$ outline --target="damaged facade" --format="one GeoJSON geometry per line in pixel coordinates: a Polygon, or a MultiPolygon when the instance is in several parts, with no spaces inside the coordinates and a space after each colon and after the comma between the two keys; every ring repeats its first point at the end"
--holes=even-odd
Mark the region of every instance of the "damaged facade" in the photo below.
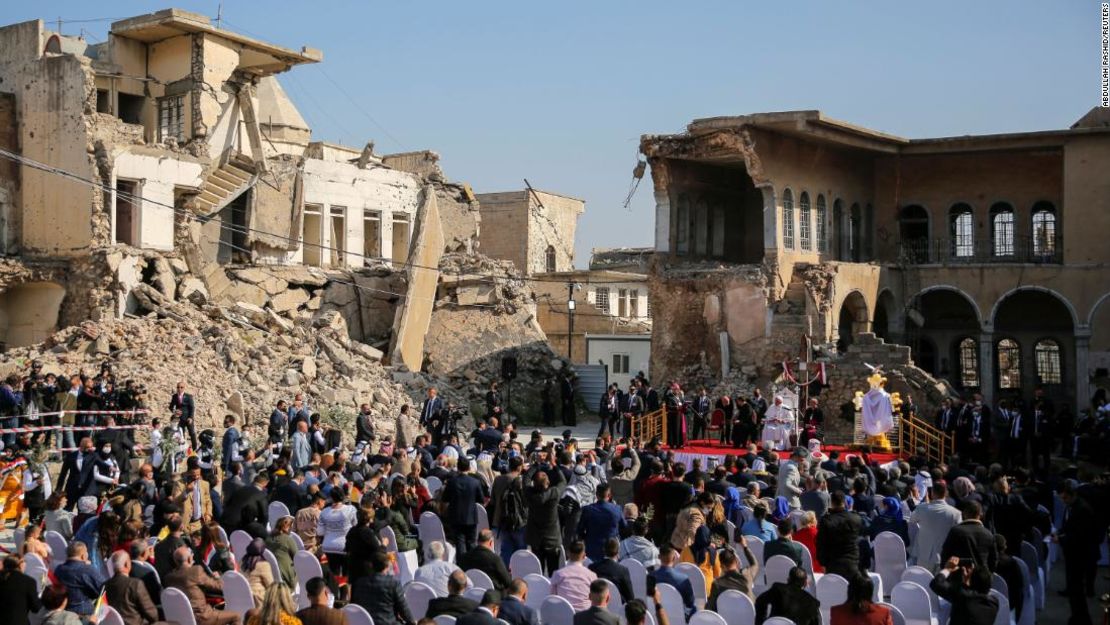
{"type": "Polygon", "coordinates": [[[831,362],[835,406],[846,400],[849,384],[863,389],[862,378],[837,375],[865,362],[889,365],[894,390],[911,393],[925,411],[947,392],[937,378],[964,392],[981,392],[987,402],[1030,398],[1038,385],[1058,404],[1085,406],[1091,395],[1091,379],[1106,381],[1110,335],[1109,251],[1099,236],[1110,220],[1110,120],[1105,109],[1095,109],[1068,130],[909,140],[833,120],[814,110],[695,120],[683,134],[643,136],[640,147],[651,167],[656,204],[655,251],[650,283],[655,327],[651,362],[655,378],[675,376],[699,360],[725,372],[745,367],[752,379],[773,380],[781,373],[781,361],[797,357],[805,334],[831,362]]]}
{"type": "Polygon", "coordinates": [[[483,297],[468,297],[439,270],[447,262],[456,278],[489,261],[478,256],[481,215],[477,199],[468,186],[447,180],[433,151],[376,155],[372,141],[360,149],[312,140],[311,130],[275,76],[303,64],[320,62],[323,54],[311,48],[289,49],[216,27],[204,15],[169,9],[112,23],[106,42],[98,44],[52,32],[39,20],[0,27],[0,149],[12,154],[0,160],[0,347],[10,357],[42,356],[42,341],[64,354],[80,342],[58,329],[152,314],[193,328],[181,305],[267,333],[295,337],[320,326],[330,330],[312,356],[330,358],[328,366],[298,365],[263,384],[275,390],[307,385],[313,400],[354,410],[365,389],[342,382],[340,394],[310,385],[321,368],[342,376],[369,372],[403,384],[414,397],[435,383],[453,400],[466,404],[485,391],[471,362],[455,362],[437,350],[466,354],[471,346],[460,337],[424,341],[467,305],[480,312],[486,332],[516,336],[503,328],[525,327],[521,343],[542,356],[548,377],[553,356],[536,322],[532,291],[512,282],[513,268],[481,277],[483,297]],[[436,373],[418,373],[433,362],[436,373]]]}

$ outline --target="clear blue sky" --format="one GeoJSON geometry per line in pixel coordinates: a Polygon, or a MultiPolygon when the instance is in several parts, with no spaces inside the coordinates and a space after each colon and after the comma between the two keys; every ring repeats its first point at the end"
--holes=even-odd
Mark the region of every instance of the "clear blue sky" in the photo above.
{"type": "MultiPolygon", "coordinates": [[[[652,244],[654,215],[650,179],[644,180],[629,210],[623,209],[641,134],[678,132],[694,117],[815,108],[837,118],[908,137],[1050,129],[1068,126],[1098,102],[1098,0],[975,2],[784,2],[603,0],[550,2],[512,1],[227,1],[223,2],[224,26],[289,47],[311,46],[324,50],[324,64],[297,68],[280,78],[318,138],[360,146],[372,138],[381,152],[428,148],[439,152],[449,178],[468,182],[479,192],[520,189],[525,177],[538,188],[583,198],[587,203],[577,235],[577,265],[585,265],[592,247],[652,244]],[[339,81],[351,98],[337,91],[329,79],[339,81]]],[[[137,15],[173,5],[154,2],[69,0],[7,3],[0,9],[4,24],[34,18],[73,20],[137,15]]],[[[62,24],[66,35],[85,29],[94,41],[104,39],[109,21],[62,24]]],[[[178,0],[179,7],[215,17],[217,0],[178,0]]]]}

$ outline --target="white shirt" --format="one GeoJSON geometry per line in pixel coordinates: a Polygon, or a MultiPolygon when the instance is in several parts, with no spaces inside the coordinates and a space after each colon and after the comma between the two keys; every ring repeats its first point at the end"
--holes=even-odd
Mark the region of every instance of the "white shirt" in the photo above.
{"type": "Polygon", "coordinates": [[[448,596],[448,579],[453,572],[459,570],[459,567],[449,562],[442,560],[433,560],[422,566],[417,569],[414,575],[414,581],[423,583],[435,590],[438,596],[448,596]]]}
{"type": "Polygon", "coordinates": [[[345,553],[345,539],[348,532],[356,523],[356,508],[348,503],[340,507],[330,506],[321,511],[317,528],[317,535],[321,537],[321,547],[323,551],[331,553],[345,553]]]}

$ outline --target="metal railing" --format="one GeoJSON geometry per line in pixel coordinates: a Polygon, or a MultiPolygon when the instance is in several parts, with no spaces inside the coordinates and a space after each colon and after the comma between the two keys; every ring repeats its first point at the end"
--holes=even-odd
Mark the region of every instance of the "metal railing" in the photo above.
{"type": "Polygon", "coordinates": [[[632,417],[630,421],[630,435],[641,441],[649,441],[658,435],[664,444],[667,444],[666,425],[666,410],[662,408],[655,411],[632,417]]]}
{"type": "Polygon", "coordinates": [[[1046,264],[1062,264],[1062,242],[1058,235],[1048,239],[1033,236],[1015,237],[1004,245],[997,245],[989,239],[979,239],[960,245],[952,238],[936,239],[913,239],[901,241],[899,245],[899,262],[906,265],[921,264],[1023,263],[1046,264]]]}
{"type": "Polygon", "coordinates": [[[938,463],[945,462],[955,451],[955,440],[953,435],[947,433],[915,416],[908,419],[903,419],[898,434],[898,450],[903,454],[916,454],[919,448],[923,450],[926,458],[938,463]]]}

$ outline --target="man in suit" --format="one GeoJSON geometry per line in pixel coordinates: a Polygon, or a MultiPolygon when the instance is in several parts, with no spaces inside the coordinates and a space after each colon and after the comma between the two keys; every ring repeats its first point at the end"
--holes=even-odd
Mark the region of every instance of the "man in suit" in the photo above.
{"type": "Polygon", "coordinates": [[[949,434],[955,433],[958,422],[958,411],[953,408],[950,398],[946,398],[941,401],[941,406],[936,415],[935,424],[938,429],[949,434]]]}
{"type": "Polygon", "coordinates": [[[962,521],[961,513],[947,502],[947,487],[945,482],[937,481],[929,488],[927,494],[927,502],[916,507],[910,517],[910,522],[917,524],[919,528],[915,540],[911,542],[910,552],[916,559],[916,564],[932,571],[936,570],[942,563],[940,555],[944,543],[950,531],[962,521]]]}
{"type": "Polygon", "coordinates": [[[241,529],[254,537],[267,538],[268,510],[268,500],[266,490],[269,480],[268,475],[264,472],[257,475],[251,485],[246,486],[235,492],[234,496],[225,503],[223,516],[221,523],[229,533],[241,529]]]}
{"type": "Polygon", "coordinates": [[[185,532],[191,534],[200,530],[203,524],[213,517],[213,507],[209,482],[201,478],[201,471],[199,466],[192,466],[183,474],[184,488],[178,498],[177,504],[182,509],[182,516],[185,532]]]}
{"type": "Polygon", "coordinates": [[[794,567],[790,570],[787,583],[776,582],[755,600],[755,623],[763,623],[769,616],[789,618],[795,625],[821,625],[821,618],[818,601],[805,590],[809,578],[802,567],[794,567]]]}
{"type": "Polygon", "coordinates": [[[424,427],[428,427],[432,421],[444,407],[442,398],[438,398],[438,390],[433,387],[428,390],[426,399],[422,408],[420,418],[420,422],[424,427]]]}
{"type": "Polygon", "coordinates": [[[228,625],[241,623],[241,614],[226,610],[216,610],[207,601],[207,595],[223,596],[221,580],[211,575],[201,566],[193,562],[193,551],[190,547],[182,546],[173,551],[174,570],[164,578],[165,588],[176,588],[185,594],[191,605],[197,625],[228,625]]]}
{"type": "Polygon", "coordinates": [[[805,548],[800,543],[793,541],[792,536],[794,529],[793,520],[788,516],[778,522],[777,529],[778,538],[765,544],[764,551],[764,564],[776,555],[786,556],[794,562],[796,566],[802,566],[804,556],[802,552],[805,548]]]}
{"type": "Polygon", "coordinates": [[[195,430],[194,418],[195,412],[195,404],[193,396],[186,392],[185,382],[181,381],[177,385],[176,390],[169,403],[169,408],[172,414],[176,416],[181,427],[188,430],[192,446],[194,449],[198,447],[198,442],[195,430]]]}
{"type": "Polygon", "coordinates": [[[456,625],[500,625],[498,618],[501,596],[499,592],[495,590],[487,590],[483,595],[481,602],[477,608],[469,613],[459,617],[456,621],[456,625]]]}
{"type": "Polygon", "coordinates": [[[132,564],[129,554],[123,551],[117,551],[110,556],[115,575],[104,584],[104,590],[108,604],[119,613],[125,625],[152,625],[159,620],[158,611],[143,582],[130,576],[132,564]]]}
{"type": "Polygon", "coordinates": [[[492,580],[495,590],[502,591],[506,589],[512,580],[510,573],[501,557],[493,551],[494,539],[492,531],[484,528],[478,535],[476,546],[464,554],[456,558],[457,566],[465,571],[475,569],[482,571],[492,580]]]}
{"type": "MultiPolygon", "coordinates": [[[[231,462],[241,462],[243,458],[243,454],[240,448],[242,443],[242,437],[240,432],[236,426],[236,415],[230,414],[224,418],[225,431],[222,440],[221,469],[228,474],[231,462]]],[[[223,493],[226,498],[227,493],[223,493]]]]}
{"type": "Polygon", "coordinates": [[[348,625],[346,613],[340,610],[328,606],[331,594],[324,579],[320,577],[313,577],[305,583],[304,589],[310,606],[301,610],[296,615],[303,625],[348,625]]]}
{"type": "Polygon", "coordinates": [[[575,614],[573,620],[573,625],[619,625],[620,621],[617,616],[606,609],[610,599],[609,587],[605,580],[599,579],[591,583],[589,589],[590,608],[575,614]]]}
{"type": "Polygon", "coordinates": [[[619,414],[619,407],[616,406],[617,400],[615,385],[610,385],[606,392],[603,393],[599,401],[598,412],[600,426],[596,437],[601,438],[607,427],[611,438],[614,434],[614,426],[619,414]]]}
{"type": "Polygon", "coordinates": [[[66,455],[59,474],[56,490],[66,493],[67,502],[66,509],[71,511],[80,497],[91,494],[94,487],[93,472],[95,465],[95,447],[93,441],[90,437],[85,437],[80,440],[77,450],[66,455]]]}
{"type": "Polygon", "coordinates": [[[621,596],[621,602],[626,603],[635,597],[628,568],[619,563],[617,559],[620,547],[620,540],[616,536],[605,541],[604,552],[605,557],[594,561],[589,565],[589,569],[595,573],[600,579],[612,581],[616,585],[621,596]]]}
{"type": "Polygon", "coordinates": [[[448,507],[443,519],[445,525],[455,529],[456,558],[463,556],[474,546],[477,523],[476,504],[480,504],[483,500],[481,483],[473,476],[469,474],[470,464],[468,457],[462,456],[457,461],[458,474],[443,485],[442,501],[448,507]]]}
{"type": "MultiPolygon", "coordinates": [[[[12,625],[29,625],[29,615],[38,612],[42,607],[35,580],[24,573],[25,563],[21,556],[12,554],[4,558],[3,569],[7,577],[0,589],[0,604],[4,605],[7,612],[5,621],[12,625]]],[[[526,625],[522,623],[514,623],[511,625],[526,625]]],[[[531,623],[527,625],[536,625],[531,623]]]]}
{"type": "Polygon", "coordinates": [[[502,601],[499,609],[498,618],[505,621],[511,625],[540,625],[539,612],[526,604],[527,594],[527,585],[522,579],[516,578],[510,584],[507,590],[502,596],[502,601]]]}
{"type": "Polygon", "coordinates": [[[950,622],[968,625],[993,625],[999,609],[998,599],[990,595],[992,574],[970,563],[960,564],[960,558],[954,557],[946,560],[945,565],[930,584],[930,588],[939,596],[951,603],[950,622]]]}
{"type": "Polygon", "coordinates": [[[169,534],[154,546],[154,566],[160,579],[164,580],[174,568],[173,555],[177,548],[188,545],[183,534],[183,522],[180,514],[175,513],[170,515],[166,521],[166,528],[169,534]]]}
{"type": "Polygon", "coordinates": [[[688,576],[675,570],[674,566],[677,562],[679,553],[669,544],[664,544],[660,549],[660,566],[650,574],[655,584],[664,583],[669,584],[678,590],[683,599],[685,615],[687,620],[696,610],[692,585],[688,576]]]}
{"type": "Polygon", "coordinates": [[[558,504],[566,489],[567,483],[563,472],[556,469],[548,473],[551,465],[547,464],[553,451],[547,450],[539,452],[540,460],[525,475],[523,482],[528,485],[525,489],[525,500],[528,510],[528,523],[526,527],[526,539],[529,548],[540,560],[546,574],[551,576],[558,567],[559,548],[562,543],[562,533],[560,528],[558,504]]]}
{"type": "Polygon", "coordinates": [[[831,494],[829,512],[820,519],[817,540],[817,560],[824,566],[827,573],[834,573],[849,580],[859,574],[859,539],[862,528],[862,522],[859,515],[845,509],[845,492],[837,490],[831,494]]]}
{"type": "Polygon", "coordinates": [[[309,440],[308,425],[307,421],[302,420],[297,422],[295,431],[292,436],[292,453],[290,459],[290,468],[295,471],[308,466],[312,458],[312,449],[309,440]]]}
{"type": "Polygon", "coordinates": [[[706,609],[717,611],[717,600],[726,590],[735,590],[744,594],[754,601],[753,591],[756,577],[761,568],[754,555],[748,547],[747,539],[743,535],[739,535],[739,544],[743,552],[746,564],[742,569],[739,557],[733,549],[724,549],[720,551],[718,556],[723,573],[714,580],[706,605],[706,609]]]}
{"type": "Polygon", "coordinates": [[[66,561],[57,566],[53,574],[57,582],[67,588],[68,604],[68,610],[82,616],[91,616],[93,612],[93,604],[102,592],[104,581],[99,570],[90,563],[87,546],[79,540],[69,543],[66,553],[66,561]]]}
{"type": "Polygon", "coordinates": [[[1063,592],[1068,598],[1071,609],[1070,625],[1087,625],[1091,623],[1086,597],[1093,594],[1094,585],[1097,569],[1094,565],[1099,555],[1099,545],[1105,537],[1105,529],[1097,529],[1100,524],[1097,520],[1091,505],[1079,495],[1073,483],[1066,483],[1060,493],[1060,497],[1067,509],[1063,526],[1053,538],[1062,548],[1065,567],[1066,586],[1063,592]]]}
{"type": "Polygon", "coordinates": [[[776,495],[786,497],[791,510],[797,510],[801,508],[800,495],[803,493],[800,468],[804,465],[809,451],[803,447],[796,447],[792,452],[789,461],[782,464],[777,477],[777,488],[776,495]]]}
{"type": "Polygon", "coordinates": [[[243,468],[241,462],[233,462],[228,465],[221,487],[221,494],[225,502],[230,501],[234,496],[236,492],[246,486],[243,480],[242,475],[243,468]]]}
{"type": "Polygon", "coordinates": [[[982,404],[981,396],[976,394],[974,401],[965,408],[964,427],[964,436],[957,438],[964,438],[967,442],[967,454],[974,462],[981,463],[986,461],[990,458],[988,454],[992,431],[991,416],[990,409],[982,404]]]}
{"type": "Polygon", "coordinates": [[[490,390],[485,394],[486,418],[502,414],[502,401],[498,383],[495,381],[490,384],[490,390]]]}
{"type": "Polygon", "coordinates": [[[457,618],[474,610],[479,606],[475,601],[462,596],[468,584],[468,580],[463,570],[456,570],[450,576],[447,584],[448,594],[444,597],[437,597],[429,602],[426,618],[434,618],[441,615],[453,616],[457,618]]]}
{"type": "Polygon", "coordinates": [[[1030,468],[1046,470],[1051,467],[1050,454],[1054,444],[1054,438],[1056,427],[1055,417],[1046,407],[1045,402],[1034,402],[1032,411],[1028,415],[1028,421],[1030,432],[1032,460],[1030,468]]]}
{"type": "Polygon", "coordinates": [[[992,532],[985,527],[981,521],[982,507],[976,500],[963,501],[960,507],[962,522],[950,530],[941,550],[941,560],[946,563],[952,558],[971,560],[978,569],[986,571],[988,575],[993,572],[997,559],[997,554],[992,532]]]}
{"type": "Polygon", "coordinates": [[[604,550],[607,541],[612,538],[619,538],[621,530],[626,527],[626,522],[621,510],[616,504],[612,503],[610,484],[601,481],[595,489],[596,501],[582,508],[577,528],[577,535],[585,541],[587,557],[595,561],[604,557],[604,550]]]}

